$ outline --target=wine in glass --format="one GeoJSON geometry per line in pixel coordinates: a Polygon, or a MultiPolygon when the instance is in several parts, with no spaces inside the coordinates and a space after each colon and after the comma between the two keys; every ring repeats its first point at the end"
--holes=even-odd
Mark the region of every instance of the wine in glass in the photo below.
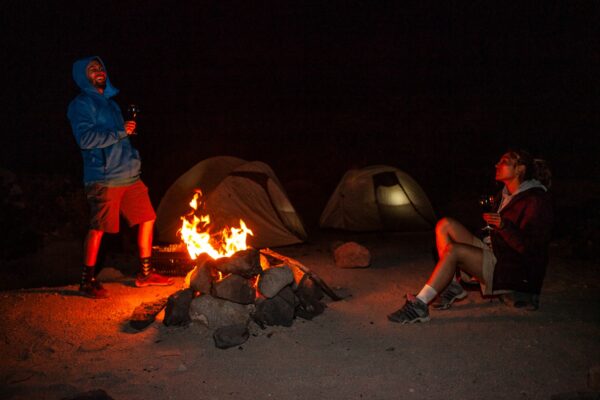
{"type": "MultiPolygon", "coordinates": [[[[139,106],[135,104],[129,104],[127,108],[127,120],[134,121],[138,122],[137,121],[137,117],[141,110],[139,106]]],[[[137,134],[137,129],[131,133],[133,134],[137,134]]]]}
{"type": "MultiPolygon", "coordinates": [[[[496,200],[494,195],[484,194],[486,195],[481,195],[479,199],[479,203],[485,213],[493,212],[496,211],[496,200]]],[[[491,226],[486,221],[486,226],[481,229],[488,232],[494,229],[491,226]]]]}

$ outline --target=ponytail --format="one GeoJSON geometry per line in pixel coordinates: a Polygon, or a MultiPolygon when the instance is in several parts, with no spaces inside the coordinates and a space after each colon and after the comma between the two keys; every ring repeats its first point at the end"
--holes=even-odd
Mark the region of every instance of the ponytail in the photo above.
{"type": "Polygon", "coordinates": [[[549,190],[551,186],[552,174],[548,164],[545,160],[537,158],[533,160],[533,178],[539,181],[549,190]]]}
{"type": "Polygon", "coordinates": [[[551,181],[552,175],[548,164],[545,160],[537,158],[535,160],[530,154],[530,153],[524,150],[511,150],[507,152],[512,158],[516,160],[517,164],[523,165],[526,167],[525,172],[521,180],[523,181],[533,179],[537,180],[549,189],[551,185],[551,181]]]}

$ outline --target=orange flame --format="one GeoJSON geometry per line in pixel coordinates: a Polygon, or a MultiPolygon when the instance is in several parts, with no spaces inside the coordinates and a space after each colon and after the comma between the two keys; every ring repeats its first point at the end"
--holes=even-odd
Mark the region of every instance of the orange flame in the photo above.
{"type": "Polygon", "coordinates": [[[182,221],[182,227],[178,232],[186,246],[191,258],[195,260],[200,254],[205,253],[214,259],[230,256],[239,251],[247,249],[246,239],[248,235],[253,235],[253,233],[240,218],[240,228],[232,228],[226,227],[215,234],[209,233],[210,215],[204,215],[196,216],[196,211],[198,210],[199,200],[202,195],[201,191],[198,190],[189,204],[193,210],[186,216],[181,217],[182,221]]]}

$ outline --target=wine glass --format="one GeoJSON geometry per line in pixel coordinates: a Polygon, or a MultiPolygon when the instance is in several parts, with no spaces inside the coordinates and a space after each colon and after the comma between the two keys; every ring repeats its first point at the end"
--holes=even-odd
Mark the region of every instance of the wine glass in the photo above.
{"type": "MultiPolygon", "coordinates": [[[[136,121],[138,115],[141,111],[140,107],[138,105],[134,104],[129,104],[127,108],[127,120],[136,121]]],[[[137,129],[131,133],[133,134],[137,134],[137,129]]]]}
{"type": "MultiPolygon", "coordinates": [[[[479,199],[479,203],[482,208],[484,212],[495,212],[496,200],[494,195],[486,194],[485,195],[481,195],[479,199]]],[[[486,226],[481,229],[488,232],[489,235],[489,231],[493,230],[492,226],[491,226],[486,221],[486,226]]]]}
{"type": "Polygon", "coordinates": [[[128,121],[129,120],[137,121],[136,120],[137,116],[141,111],[140,107],[138,105],[134,104],[129,104],[127,110],[128,121]]]}

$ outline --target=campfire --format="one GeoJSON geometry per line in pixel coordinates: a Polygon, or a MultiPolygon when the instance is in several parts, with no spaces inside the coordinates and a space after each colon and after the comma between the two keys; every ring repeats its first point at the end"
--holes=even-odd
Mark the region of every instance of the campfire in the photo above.
{"type": "Polygon", "coordinates": [[[244,343],[249,336],[248,325],[251,320],[262,328],[275,325],[291,326],[296,317],[310,320],[324,311],[325,305],[322,301],[325,293],[334,300],[340,299],[319,277],[299,262],[269,249],[258,250],[247,246],[246,241],[248,235],[255,235],[241,218],[238,227],[217,227],[204,211],[201,192],[197,191],[190,202],[191,212],[182,217],[182,226],[179,233],[193,264],[193,268],[186,275],[183,289],[175,293],[161,303],[157,301],[154,307],[142,307],[140,311],[159,311],[166,305],[164,325],[183,325],[193,321],[201,322],[212,330],[217,347],[226,348],[244,343]]]}

